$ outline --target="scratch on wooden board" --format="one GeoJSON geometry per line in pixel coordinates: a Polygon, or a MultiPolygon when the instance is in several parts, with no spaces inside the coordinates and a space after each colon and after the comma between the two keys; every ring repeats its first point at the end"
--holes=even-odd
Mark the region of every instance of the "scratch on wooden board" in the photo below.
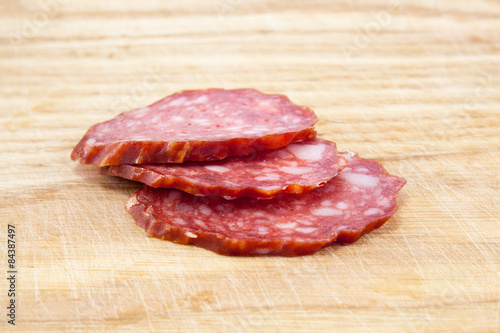
{"type": "MultiPolygon", "coordinates": [[[[290,276],[286,274],[285,279],[286,281],[289,286],[289,291],[290,289],[293,293],[297,302],[296,304],[299,306],[301,313],[305,314],[304,308],[302,300],[298,294],[296,289],[294,285],[291,280],[290,276]]],[[[280,289],[279,291],[282,293],[283,293],[280,289]]],[[[281,298],[279,294],[278,296],[280,298],[281,298]]]]}
{"type": "MultiPolygon", "coordinates": [[[[245,277],[249,280],[252,281],[254,280],[243,270],[238,266],[234,267],[245,277]]],[[[255,261],[255,259],[252,260],[255,261]]]]}
{"type": "MultiPolygon", "coordinates": [[[[448,205],[444,205],[444,208],[453,219],[463,232],[470,241],[470,244],[477,249],[480,254],[481,252],[482,258],[482,262],[487,266],[494,269],[492,270],[495,271],[497,270],[493,267],[492,267],[488,260],[486,260],[487,256],[482,247],[478,246],[477,241],[476,243],[464,226],[464,223],[468,223],[462,219],[458,218],[454,212],[448,205]]],[[[447,192],[442,184],[441,187],[448,197],[446,202],[450,202],[451,196],[448,191],[447,192]]],[[[469,219],[468,224],[474,227],[475,230],[479,230],[476,225],[473,221],[469,219]]],[[[465,216],[465,214],[462,207],[459,207],[462,216],[465,216]]],[[[480,236],[485,244],[487,244],[487,242],[482,234],[480,236]]]]}
{"type": "MultiPolygon", "coordinates": [[[[179,277],[173,281],[175,284],[179,285],[179,290],[187,290],[188,286],[187,283],[190,279],[190,275],[183,261],[179,260],[174,260],[174,261],[170,263],[175,267],[175,270],[179,277]]],[[[176,258],[180,258],[184,255],[181,254],[181,249],[179,249],[177,244],[173,244],[173,249],[174,253],[173,254],[176,258]]],[[[151,242],[156,240],[148,240],[151,241],[151,242]]],[[[171,295],[173,296],[172,293],[171,291],[171,295]]]]}
{"type": "MultiPolygon", "coordinates": [[[[433,232],[430,231],[428,226],[426,223],[422,223],[422,227],[425,231],[425,233],[434,244],[435,245],[434,249],[437,249],[441,253],[442,257],[446,259],[449,263],[449,267],[456,269],[456,267],[453,263],[448,255],[443,249],[442,245],[437,242],[433,232]]],[[[428,191],[432,193],[433,197],[438,198],[442,195],[436,191],[434,186],[426,185],[420,185],[428,191]]],[[[421,213],[417,209],[410,205],[405,208],[409,209],[413,216],[417,216],[421,213]]],[[[440,228],[436,229],[442,236],[448,240],[449,236],[440,228]]]]}
{"type": "MultiPolygon", "coordinates": [[[[439,250],[442,255],[442,257],[446,259],[449,263],[449,267],[455,267],[452,262],[448,255],[444,252],[443,248],[437,243],[436,238],[430,230],[427,224],[423,223],[422,226],[425,231],[425,235],[433,242],[435,246],[434,248],[439,250]]],[[[448,239],[448,235],[443,232],[443,230],[439,229],[437,230],[447,239],[448,239]]],[[[414,213],[417,214],[413,216],[418,216],[418,213],[414,213]]],[[[412,208],[412,212],[416,210],[412,208]]],[[[423,252],[422,255],[423,257],[423,252]]]]}
{"type": "MultiPolygon", "coordinates": [[[[168,305],[169,303],[165,298],[163,290],[165,289],[164,287],[168,285],[168,283],[162,283],[161,280],[161,274],[155,274],[153,273],[155,277],[155,278],[151,280],[154,287],[154,291],[155,289],[159,295],[164,308],[167,309],[168,309],[168,305]],[[160,276],[160,280],[159,278],[156,277],[160,276]]],[[[169,288],[165,288],[167,289],[169,289],[169,288]]]]}
{"type": "Polygon", "coordinates": [[[403,233],[403,238],[407,245],[407,247],[410,251],[421,277],[425,278],[425,275],[423,270],[419,261],[416,257],[415,253],[413,250],[413,248],[407,238],[406,233],[403,233]]]}
{"type": "Polygon", "coordinates": [[[424,313],[424,314],[422,317],[423,320],[425,316],[425,320],[427,324],[426,326],[427,326],[433,321],[433,317],[431,315],[430,310],[429,308],[425,306],[424,302],[424,298],[421,298],[422,302],[421,308],[423,309],[424,313]]]}
{"type": "Polygon", "coordinates": [[[50,312],[47,308],[45,304],[40,296],[40,293],[38,283],[38,265],[36,261],[33,264],[34,272],[33,276],[34,282],[34,289],[35,299],[37,302],[43,309],[43,310],[47,316],[50,312]]]}
{"type": "Polygon", "coordinates": [[[154,328],[151,319],[147,304],[146,303],[145,301],[143,292],[141,287],[140,287],[136,289],[138,294],[139,294],[141,300],[145,311],[149,326],[150,332],[154,332],[154,328]]]}
{"type": "Polygon", "coordinates": [[[352,314],[351,318],[356,318],[356,320],[364,329],[364,331],[373,332],[374,332],[373,328],[369,326],[367,322],[366,321],[367,318],[360,316],[356,315],[356,314],[351,308],[351,307],[346,304],[341,307],[347,310],[352,314]]]}
{"type": "Polygon", "coordinates": [[[76,316],[77,317],[76,320],[78,324],[78,326],[82,327],[81,326],[82,324],[81,320],[81,317],[79,307],[77,302],[75,302],[74,305],[76,316]]]}
{"type": "Polygon", "coordinates": [[[245,307],[241,300],[239,292],[237,288],[236,287],[238,283],[238,282],[233,275],[229,275],[227,278],[229,279],[231,283],[229,284],[234,291],[235,295],[236,296],[232,299],[234,300],[235,298],[237,302],[238,302],[241,309],[244,309],[245,307]]]}
{"type": "MultiPolygon", "coordinates": [[[[274,299],[274,296],[276,295],[269,295],[268,290],[267,290],[263,281],[260,277],[256,282],[259,288],[264,296],[264,301],[268,307],[272,308],[276,305],[270,300],[274,299]]],[[[259,298],[254,294],[254,296],[257,300],[259,298]]]]}
{"type": "Polygon", "coordinates": [[[498,291],[497,296],[496,316],[495,325],[499,330],[500,326],[500,282],[499,284],[500,278],[500,272],[497,272],[497,278],[496,280],[498,284],[497,291],[498,291]]]}
{"type": "MultiPolygon", "coordinates": [[[[34,232],[32,228],[32,224],[28,223],[26,223],[26,225],[24,227],[26,235],[26,236],[30,236],[28,238],[33,241],[34,240],[36,239],[36,242],[41,241],[41,242],[45,241],[46,237],[42,238],[39,234],[34,232]]],[[[25,212],[30,213],[29,211],[25,211],[25,212]]]]}
{"type": "MultiPolygon", "coordinates": [[[[336,254],[337,248],[335,247],[328,247],[328,248],[321,250],[324,251],[325,251],[329,253],[329,255],[331,255],[339,262],[344,266],[347,267],[347,264],[343,261],[341,260],[340,256],[336,254]]],[[[319,261],[323,264],[321,265],[325,265],[326,264],[322,261],[319,261]]]]}
{"type": "Polygon", "coordinates": [[[361,266],[362,271],[366,273],[367,272],[363,262],[362,257],[358,254],[357,247],[355,246],[346,246],[347,250],[354,256],[359,264],[360,268],[361,266]],[[356,252],[356,253],[353,252],[353,248],[356,252]]]}
{"type": "MultiPolygon", "coordinates": [[[[123,283],[123,287],[120,291],[119,295],[120,299],[120,304],[125,304],[126,307],[128,304],[137,302],[136,292],[137,288],[136,286],[132,284],[132,282],[128,280],[124,280],[123,283]]],[[[122,309],[122,313],[124,312],[122,309]]]]}
{"type": "Polygon", "coordinates": [[[421,331],[420,329],[416,327],[414,321],[410,320],[408,317],[407,313],[403,312],[401,308],[398,306],[389,306],[393,309],[400,315],[400,318],[404,318],[405,323],[408,323],[413,331],[417,333],[420,333],[421,331]]]}
{"type": "MultiPolygon", "coordinates": [[[[67,278],[69,281],[69,286],[72,292],[71,295],[75,299],[78,295],[79,287],[76,283],[81,282],[81,279],[77,277],[76,273],[79,269],[76,267],[72,267],[72,263],[74,263],[73,259],[76,257],[73,249],[70,251],[68,251],[67,242],[63,241],[62,243],[63,247],[64,260],[66,260],[62,266],[65,270],[67,274],[67,278]]],[[[79,325],[81,324],[81,317],[78,304],[76,301],[73,305],[74,305],[76,315],[76,319],[79,325]]],[[[69,234],[65,236],[70,237],[69,234]]]]}
{"type": "Polygon", "coordinates": [[[110,286],[112,290],[107,290],[105,294],[107,294],[109,299],[109,303],[113,304],[114,318],[118,318],[120,313],[124,311],[122,302],[115,302],[113,301],[117,298],[121,298],[120,294],[117,287],[117,282],[115,276],[114,271],[113,269],[111,276],[111,282],[106,286],[110,286]]]}
{"type": "MultiPolygon", "coordinates": [[[[363,327],[365,332],[373,332],[373,330],[367,323],[364,318],[355,314],[353,310],[348,304],[344,304],[336,292],[328,294],[328,297],[333,298],[338,306],[343,309],[347,310],[353,316],[350,318],[355,318],[361,327],[363,327]]],[[[360,284],[365,288],[368,288],[368,285],[365,280],[359,274],[357,270],[353,270],[353,271],[356,276],[356,281],[360,284]]],[[[335,255],[338,259],[344,266],[349,268],[349,270],[352,270],[352,265],[347,265],[336,255],[335,255]]],[[[324,261],[321,260],[322,266],[326,268],[324,261]]],[[[346,248],[352,253],[348,245],[342,248],[346,248]]],[[[329,277],[329,273],[327,269],[324,270],[329,277]]],[[[329,304],[328,302],[325,304],[329,304]]],[[[335,280],[330,280],[333,281],[335,280]]]]}
{"type": "Polygon", "coordinates": [[[218,311],[222,311],[223,309],[222,303],[220,297],[219,298],[219,293],[216,292],[214,295],[216,302],[216,307],[218,311]]]}

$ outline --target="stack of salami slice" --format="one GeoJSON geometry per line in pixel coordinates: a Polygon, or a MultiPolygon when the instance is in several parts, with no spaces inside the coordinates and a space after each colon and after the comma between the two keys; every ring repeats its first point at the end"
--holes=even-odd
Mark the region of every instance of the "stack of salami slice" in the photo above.
{"type": "Polygon", "coordinates": [[[139,181],[145,184],[127,201],[127,209],[138,225],[144,228],[147,235],[183,244],[194,244],[223,255],[274,255],[293,256],[310,254],[335,242],[348,243],[356,241],[362,234],[379,227],[397,211],[397,194],[406,181],[388,174],[379,162],[362,158],[351,152],[338,153],[334,143],[316,138],[314,126],[318,119],[311,109],[293,104],[286,96],[264,94],[252,89],[225,90],[221,89],[183,91],[167,97],[147,107],[123,113],[111,120],[92,126],[73,150],[71,158],[82,163],[99,165],[103,174],[139,181]]]}

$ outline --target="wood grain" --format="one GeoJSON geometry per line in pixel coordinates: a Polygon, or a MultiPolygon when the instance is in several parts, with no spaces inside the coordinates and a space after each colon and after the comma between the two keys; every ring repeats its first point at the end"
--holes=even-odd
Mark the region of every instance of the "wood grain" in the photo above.
{"type": "MultiPolygon", "coordinates": [[[[494,0],[464,1],[402,0],[334,1],[258,1],[236,0],[184,1],[129,1],[25,0],[0,2],[0,178],[1,254],[6,253],[7,223],[17,227],[18,305],[16,328],[7,325],[3,312],[0,331],[168,331],[247,332],[259,331],[460,332],[500,332],[500,3],[494,0]],[[400,211],[380,229],[349,246],[332,246],[312,256],[297,258],[227,258],[190,246],[182,246],[146,237],[125,210],[124,202],[139,187],[135,183],[99,175],[95,168],[70,161],[69,153],[90,125],[180,90],[211,87],[253,87],[268,93],[286,93],[294,102],[312,107],[321,119],[317,127],[321,137],[336,141],[340,149],[356,151],[363,157],[381,159],[389,171],[408,180],[400,195],[400,211]]],[[[7,281],[1,278],[1,307],[7,306],[7,281]]],[[[2,276],[6,275],[6,260],[1,259],[2,276]]]]}

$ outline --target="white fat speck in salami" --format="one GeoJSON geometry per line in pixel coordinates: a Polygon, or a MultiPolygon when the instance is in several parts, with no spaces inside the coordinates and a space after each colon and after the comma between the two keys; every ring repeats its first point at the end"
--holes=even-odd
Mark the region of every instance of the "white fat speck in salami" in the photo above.
{"type": "MultiPolygon", "coordinates": [[[[252,89],[225,90],[221,89],[206,89],[208,90],[185,91],[167,97],[147,107],[123,113],[111,120],[97,124],[91,127],[73,150],[71,158],[85,164],[95,164],[100,166],[147,163],[181,163],[185,161],[206,161],[221,160],[230,156],[243,156],[267,149],[276,149],[291,143],[315,138],[314,124],[319,120],[310,108],[294,105],[286,96],[264,94],[252,89]]],[[[314,157],[318,152],[309,154],[314,157]]]]}
{"type": "Polygon", "coordinates": [[[202,212],[202,214],[207,215],[208,215],[212,213],[212,211],[209,206],[203,204],[199,206],[200,212],[202,212]]]}
{"type": "Polygon", "coordinates": [[[281,179],[281,176],[278,174],[272,173],[268,173],[270,174],[266,174],[263,176],[257,176],[255,179],[255,180],[260,181],[267,181],[265,180],[273,181],[277,181],[281,179]]]}
{"type": "Polygon", "coordinates": [[[220,173],[222,173],[230,171],[230,169],[226,167],[218,165],[205,165],[204,168],[209,169],[207,170],[214,171],[220,173]]]}
{"type": "Polygon", "coordinates": [[[206,102],[210,99],[209,98],[207,95],[201,95],[201,96],[197,98],[191,102],[189,103],[192,104],[197,104],[206,102]]]}
{"type": "Polygon", "coordinates": [[[299,158],[287,152],[288,147],[281,148],[276,150],[266,150],[247,157],[231,157],[221,161],[211,162],[188,162],[181,164],[151,164],[110,166],[102,168],[102,173],[142,182],[153,187],[162,188],[176,188],[195,195],[216,195],[228,198],[235,198],[243,196],[268,199],[280,193],[305,193],[325,184],[347,165],[345,158],[338,155],[335,144],[325,140],[316,139],[294,144],[295,147],[308,146],[308,150],[312,150],[323,153],[318,161],[299,158]]]}
{"type": "Polygon", "coordinates": [[[313,216],[314,215],[321,216],[329,216],[342,215],[342,211],[332,208],[326,208],[322,207],[312,211],[313,216]]]}
{"type": "Polygon", "coordinates": [[[317,230],[317,228],[311,227],[300,227],[295,230],[301,233],[304,233],[308,234],[313,232],[317,230]]]}
{"type": "Polygon", "coordinates": [[[313,161],[317,161],[322,160],[325,146],[312,145],[302,144],[304,145],[291,144],[286,147],[290,152],[300,159],[308,160],[313,161]]]}
{"type": "Polygon", "coordinates": [[[290,174],[297,175],[309,174],[313,172],[314,170],[313,171],[312,167],[288,167],[284,166],[286,167],[281,167],[280,170],[290,174]]]}
{"type": "Polygon", "coordinates": [[[368,209],[363,213],[368,216],[380,214],[381,210],[378,208],[370,208],[368,209]]]}
{"type": "Polygon", "coordinates": [[[405,183],[404,179],[389,175],[383,168],[379,162],[363,159],[352,153],[339,154],[348,160],[350,167],[343,170],[324,186],[300,195],[288,194],[281,194],[269,200],[260,200],[252,198],[241,198],[229,201],[219,197],[195,197],[189,194],[171,189],[156,189],[145,185],[128,200],[127,209],[139,225],[145,229],[147,235],[183,244],[193,244],[224,255],[276,255],[293,256],[310,254],[335,242],[348,243],[356,241],[362,234],[379,227],[397,211],[396,199],[399,191],[405,183]],[[364,179],[356,170],[357,166],[364,168],[364,179]],[[173,214],[165,214],[166,210],[170,210],[173,214]]]}
{"type": "Polygon", "coordinates": [[[293,222],[290,222],[286,223],[279,223],[275,224],[275,227],[282,229],[292,229],[296,227],[297,225],[297,223],[293,222]]]}
{"type": "Polygon", "coordinates": [[[343,178],[348,182],[353,185],[361,187],[372,188],[377,186],[379,182],[378,178],[368,175],[351,172],[352,173],[347,173],[342,175],[343,178]]]}
{"type": "Polygon", "coordinates": [[[187,100],[187,98],[185,97],[179,97],[177,98],[172,99],[166,104],[169,106],[175,106],[184,105],[187,100]]]}
{"type": "Polygon", "coordinates": [[[337,208],[340,209],[344,210],[345,209],[349,208],[349,205],[347,203],[340,201],[342,202],[338,202],[336,205],[337,208]]]}

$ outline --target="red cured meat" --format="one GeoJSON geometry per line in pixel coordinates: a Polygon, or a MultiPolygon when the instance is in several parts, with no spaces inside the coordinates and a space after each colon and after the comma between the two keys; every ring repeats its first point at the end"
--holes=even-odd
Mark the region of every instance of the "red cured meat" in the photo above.
{"type": "Polygon", "coordinates": [[[318,120],[313,111],[308,108],[294,105],[286,96],[264,94],[252,89],[225,90],[221,89],[207,89],[209,90],[185,91],[169,96],[147,107],[123,113],[111,120],[92,126],[73,150],[71,158],[85,164],[93,164],[101,166],[128,164],[157,163],[181,163],[185,161],[208,161],[224,159],[229,156],[244,156],[260,150],[280,148],[291,142],[315,138],[315,132],[313,126],[318,120]]]}
{"type": "Polygon", "coordinates": [[[335,242],[346,243],[354,242],[363,234],[379,227],[397,211],[396,199],[399,191],[406,182],[404,179],[389,175],[377,161],[363,159],[352,153],[341,153],[348,161],[350,165],[323,187],[301,195],[279,195],[269,200],[247,199],[241,198],[229,201],[218,197],[195,197],[186,193],[170,189],[155,189],[145,185],[128,200],[127,209],[134,218],[137,224],[145,229],[147,235],[183,244],[193,244],[224,255],[262,255],[266,254],[292,256],[311,254],[335,242]]]}
{"type": "Polygon", "coordinates": [[[324,140],[316,140],[293,143],[279,149],[262,151],[249,156],[239,157],[231,157],[217,162],[188,162],[181,164],[152,164],[111,166],[101,169],[103,174],[139,181],[156,188],[176,188],[194,195],[216,195],[231,199],[238,197],[272,198],[278,193],[304,193],[325,184],[347,165],[347,161],[338,155],[335,143],[324,140]]]}

